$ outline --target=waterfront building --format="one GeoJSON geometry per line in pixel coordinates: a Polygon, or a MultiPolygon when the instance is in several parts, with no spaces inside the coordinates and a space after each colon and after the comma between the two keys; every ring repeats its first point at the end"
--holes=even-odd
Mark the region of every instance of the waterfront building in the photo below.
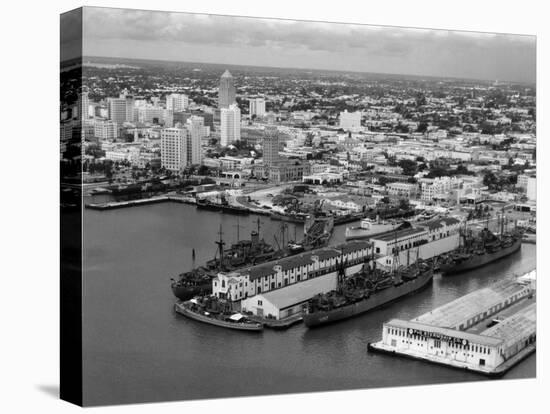
{"type": "Polygon", "coordinates": [[[352,131],[361,128],[361,111],[353,112],[348,112],[346,109],[344,112],[340,112],[339,121],[339,127],[347,131],[352,131]]]}
{"type": "Polygon", "coordinates": [[[184,111],[188,108],[189,104],[189,100],[187,95],[183,94],[178,94],[174,93],[166,96],[166,109],[171,110],[175,112],[180,112],[184,111]]]}
{"type": "Polygon", "coordinates": [[[252,116],[261,117],[265,115],[265,99],[263,98],[252,98],[249,102],[249,110],[250,116],[252,116]]]}
{"type": "Polygon", "coordinates": [[[437,177],[432,179],[424,178],[420,180],[420,184],[421,193],[420,200],[428,202],[438,199],[446,200],[449,199],[451,195],[451,191],[459,188],[462,181],[459,177],[437,177]]]}
{"type": "Polygon", "coordinates": [[[362,241],[353,241],[338,246],[319,249],[231,272],[220,272],[213,281],[213,295],[240,303],[241,309],[264,317],[283,318],[300,309],[304,302],[319,293],[325,293],[335,288],[338,265],[343,260],[345,264],[345,272],[347,276],[354,274],[361,270],[366,257],[370,255],[370,244],[362,241]]]}
{"type": "Polygon", "coordinates": [[[240,123],[241,115],[240,110],[236,104],[228,106],[221,109],[220,139],[220,143],[222,146],[226,146],[236,141],[240,141],[240,123]]]}
{"type": "Polygon", "coordinates": [[[118,138],[118,130],[117,123],[111,120],[96,120],[94,127],[94,134],[95,138],[102,140],[114,140],[118,138]]]}
{"type": "Polygon", "coordinates": [[[442,217],[423,222],[416,223],[415,227],[389,232],[371,237],[370,242],[373,242],[374,253],[377,257],[377,262],[384,267],[390,268],[400,264],[410,264],[418,259],[430,259],[458,248],[460,241],[459,231],[461,223],[458,219],[450,217],[442,217]]]}
{"type": "Polygon", "coordinates": [[[161,131],[161,166],[166,169],[171,171],[178,172],[182,170],[185,166],[189,164],[188,159],[188,131],[184,128],[163,128],[161,131]]]}
{"type": "Polygon", "coordinates": [[[370,346],[372,350],[410,357],[491,375],[500,375],[536,349],[536,329],[535,270],[521,277],[498,282],[457,299],[409,321],[394,319],[383,324],[382,340],[370,346]]]}
{"type": "Polygon", "coordinates": [[[236,102],[236,92],[234,84],[234,79],[230,72],[226,70],[221,77],[219,86],[218,107],[219,109],[228,108],[236,102]]]}

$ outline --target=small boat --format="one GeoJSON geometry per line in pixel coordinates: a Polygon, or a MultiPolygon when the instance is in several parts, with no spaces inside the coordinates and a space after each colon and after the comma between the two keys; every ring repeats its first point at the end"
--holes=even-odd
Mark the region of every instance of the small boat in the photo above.
{"type": "Polygon", "coordinates": [[[218,299],[211,296],[209,297],[197,297],[185,302],[178,301],[175,305],[175,311],[180,314],[194,320],[220,327],[237,330],[256,332],[262,331],[264,327],[261,323],[255,322],[250,320],[240,313],[229,311],[227,306],[218,299]]]}

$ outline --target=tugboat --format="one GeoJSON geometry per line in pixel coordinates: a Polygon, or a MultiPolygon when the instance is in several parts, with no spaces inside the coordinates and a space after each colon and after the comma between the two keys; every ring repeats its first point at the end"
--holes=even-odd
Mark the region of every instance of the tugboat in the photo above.
{"type": "Polygon", "coordinates": [[[480,267],[510,255],[516,252],[521,248],[522,240],[522,233],[516,229],[510,232],[504,232],[504,217],[502,217],[500,224],[501,230],[499,235],[496,235],[489,230],[488,226],[483,229],[477,237],[472,236],[471,232],[464,230],[461,233],[461,246],[456,250],[445,255],[441,258],[440,269],[443,274],[454,274],[480,267]]]}
{"type": "Polygon", "coordinates": [[[229,302],[212,296],[207,296],[201,297],[199,296],[187,301],[178,301],[175,305],[175,311],[180,314],[194,320],[225,328],[253,332],[259,332],[263,330],[263,325],[259,323],[250,320],[240,313],[233,311],[229,302]]]}
{"type": "Polygon", "coordinates": [[[340,268],[337,277],[337,289],[328,293],[316,295],[308,301],[303,318],[305,325],[309,328],[316,327],[350,318],[364,313],[399,299],[423,288],[433,279],[433,268],[421,259],[417,259],[416,263],[410,266],[402,266],[393,271],[386,271],[377,269],[376,262],[365,263],[362,271],[355,275],[346,277],[344,271],[345,267],[344,263],[340,268]]]}

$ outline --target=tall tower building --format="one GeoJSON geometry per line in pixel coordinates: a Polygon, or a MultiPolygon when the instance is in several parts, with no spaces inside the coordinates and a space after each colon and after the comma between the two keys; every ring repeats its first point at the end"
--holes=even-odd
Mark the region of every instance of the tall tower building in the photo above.
{"type": "Polygon", "coordinates": [[[220,82],[219,89],[218,104],[218,108],[227,108],[231,105],[236,102],[236,94],[233,77],[230,72],[226,70],[221,77],[220,82]]]}
{"type": "Polygon", "coordinates": [[[264,129],[263,146],[263,162],[265,166],[270,167],[278,162],[280,158],[279,159],[280,142],[279,133],[277,127],[269,126],[264,129]]]}
{"type": "Polygon", "coordinates": [[[188,131],[184,128],[165,128],[161,130],[161,166],[166,169],[177,172],[181,171],[187,164],[187,143],[188,131]]]}
{"type": "Polygon", "coordinates": [[[126,95],[118,98],[107,98],[108,113],[109,119],[117,123],[120,128],[124,122],[128,121],[129,112],[127,107],[130,101],[133,109],[133,99],[127,100],[126,95]]]}
{"type": "Polygon", "coordinates": [[[220,144],[223,146],[226,146],[235,141],[240,141],[240,110],[235,103],[227,108],[222,108],[220,116],[221,118],[220,130],[221,136],[221,140],[220,144]]]}
{"type": "Polygon", "coordinates": [[[251,99],[249,102],[249,110],[250,116],[256,115],[256,116],[260,117],[264,115],[265,115],[265,99],[263,98],[254,98],[256,99],[251,99]]]}
{"type": "Polygon", "coordinates": [[[204,118],[197,116],[192,116],[187,119],[186,126],[188,131],[187,144],[187,164],[202,164],[202,140],[206,135],[206,128],[208,128],[204,126],[204,118]]]}

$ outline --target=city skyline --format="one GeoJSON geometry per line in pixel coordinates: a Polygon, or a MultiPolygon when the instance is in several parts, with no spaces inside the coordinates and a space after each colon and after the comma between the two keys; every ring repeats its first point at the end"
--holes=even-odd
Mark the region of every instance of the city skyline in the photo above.
{"type": "MultiPolygon", "coordinates": [[[[333,23],[328,23],[181,13],[169,13],[139,10],[84,8],[83,54],[87,56],[228,64],[304,69],[312,69],[391,74],[521,82],[535,82],[536,36],[485,33],[333,23]]],[[[70,45],[72,31],[62,40],[62,44],[70,45]]]]}

